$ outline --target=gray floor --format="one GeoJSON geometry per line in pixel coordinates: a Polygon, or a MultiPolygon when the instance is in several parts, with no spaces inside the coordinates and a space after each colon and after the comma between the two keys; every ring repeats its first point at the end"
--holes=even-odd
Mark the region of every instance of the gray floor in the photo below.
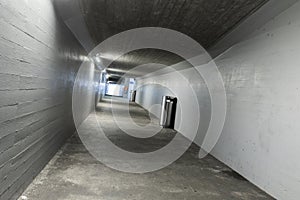
{"type": "MultiPolygon", "coordinates": [[[[192,145],[188,151],[177,161],[164,169],[154,172],[143,174],[133,174],[120,172],[109,168],[102,164],[91,156],[79,139],[75,134],[50,162],[24,193],[22,198],[30,200],[170,200],[168,199],[189,200],[225,200],[240,199],[244,200],[273,199],[266,194],[234,172],[226,166],[209,155],[204,159],[198,159],[197,156],[199,149],[196,145],[192,145]]],[[[109,138],[116,144],[126,150],[137,152],[143,152],[158,149],[167,144],[173,137],[176,133],[171,130],[165,129],[151,139],[139,139],[128,136],[121,131],[113,122],[110,107],[110,103],[111,99],[107,99],[100,103],[97,109],[97,115],[107,133],[109,138]]],[[[146,124],[150,122],[149,115],[144,109],[132,103],[130,106],[130,113],[135,122],[141,124],[146,124]]],[[[125,104],[114,98],[113,101],[121,110],[125,104]]]]}

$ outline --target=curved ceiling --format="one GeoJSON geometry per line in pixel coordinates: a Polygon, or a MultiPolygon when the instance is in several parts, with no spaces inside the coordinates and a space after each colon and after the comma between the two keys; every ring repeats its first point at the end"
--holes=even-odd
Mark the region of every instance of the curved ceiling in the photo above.
{"type": "Polygon", "coordinates": [[[92,37],[97,44],[110,36],[126,30],[141,27],[158,27],[169,28],[183,33],[191,37],[200,43],[204,48],[208,48],[218,41],[224,35],[233,28],[246,17],[250,15],[269,0],[81,0],[81,9],[88,27],[90,33],[92,37]]]}
{"type": "MultiPolygon", "coordinates": [[[[172,29],[184,33],[200,43],[204,48],[208,49],[238,25],[242,21],[252,14],[269,0],[78,0],[81,14],[87,26],[88,31],[94,43],[98,44],[109,37],[123,31],[141,27],[160,27],[172,29]]],[[[141,50],[125,55],[130,62],[122,62],[122,58],[109,67],[118,71],[120,76],[124,73],[119,69],[128,70],[139,64],[143,64],[146,62],[155,63],[153,62],[161,63],[165,65],[171,65],[181,61],[181,58],[171,53],[159,51],[160,50],[141,50]]],[[[69,5],[73,1],[68,1],[69,5]]]]}

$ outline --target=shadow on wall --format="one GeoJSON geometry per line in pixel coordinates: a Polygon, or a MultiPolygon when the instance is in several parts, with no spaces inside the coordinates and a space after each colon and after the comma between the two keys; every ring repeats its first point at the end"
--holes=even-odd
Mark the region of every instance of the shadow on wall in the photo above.
{"type": "MultiPolygon", "coordinates": [[[[158,84],[148,84],[150,85],[145,85],[138,87],[137,86],[136,98],[136,102],[158,118],[160,117],[162,98],[164,96],[174,96],[174,95],[168,88],[158,84]],[[153,94],[155,93],[157,95],[150,95],[148,94],[153,94]]],[[[179,107],[178,112],[180,112],[180,108],[179,107]]],[[[180,119],[179,121],[176,123],[180,123],[180,119]]]]}
{"type": "Polygon", "coordinates": [[[137,103],[159,118],[160,116],[162,97],[165,96],[173,96],[178,98],[178,102],[175,123],[175,130],[183,134],[188,138],[192,139],[196,144],[201,145],[206,135],[207,130],[211,119],[211,110],[210,97],[208,90],[204,81],[194,69],[190,67],[189,63],[183,63],[183,65],[186,65],[185,70],[180,70],[180,76],[178,72],[173,72],[166,74],[158,75],[151,77],[147,78],[143,78],[137,79],[137,103]],[[185,135],[185,130],[188,130],[188,127],[194,123],[196,119],[194,117],[200,110],[200,121],[198,121],[199,125],[196,137],[193,140],[189,135],[185,135]],[[193,105],[189,99],[192,98],[192,94],[187,91],[193,89],[196,96],[196,100],[198,105],[193,105]],[[190,112],[182,112],[182,103],[185,103],[184,108],[190,112]],[[167,82],[170,89],[162,85],[167,82]],[[170,90],[178,91],[177,96],[170,90]],[[199,107],[199,111],[197,110],[197,106],[199,107]],[[179,128],[181,124],[183,128],[179,128]],[[189,82],[185,81],[189,79],[189,82]],[[181,77],[180,79],[177,77],[181,77]]]}

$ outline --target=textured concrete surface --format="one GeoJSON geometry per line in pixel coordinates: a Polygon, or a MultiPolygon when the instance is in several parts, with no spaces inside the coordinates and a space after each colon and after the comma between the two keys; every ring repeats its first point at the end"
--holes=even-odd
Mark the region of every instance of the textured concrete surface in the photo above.
{"type": "Polygon", "coordinates": [[[141,27],[160,27],[173,29],[184,33],[193,38],[206,48],[210,46],[226,33],[232,29],[238,23],[269,0],[225,0],[227,1],[219,0],[176,0],[162,1],[150,0],[146,1],[134,0],[116,0],[112,1],[98,0],[80,0],[80,4],[82,9],[82,15],[85,16],[88,27],[92,36],[97,44],[110,36],[129,29],[141,27]]]}
{"type": "MultiPolygon", "coordinates": [[[[171,0],[165,1],[149,0],[145,1],[135,0],[113,0],[109,1],[101,0],[79,0],[67,1],[55,0],[58,9],[68,25],[77,36],[84,46],[88,46],[88,49],[92,49],[107,38],[124,31],[136,28],[145,27],[158,27],[167,28],[181,32],[199,42],[203,47],[207,49],[236,27],[241,22],[268,2],[270,0],[200,0],[171,0]]],[[[131,69],[148,61],[171,65],[176,63],[181,58],[171,53],[148,49],[147,51],[139,50],[123,56],[119,61],[114,63],[110,68],[120,68],[123,70],[131,69]]],[[[107,54],[114,54],[113,50],[107,54]]]]}
{"type": "MultiPolygon", "coordinates": [[[[90,155],[80,141],[77,136],[73,136],[35,180],[25,192],[22,197],[30,200],[98,200],[139,200],[143,199],[148,200],[190,199],[217,200],[232,199],[241,200],[273,199],[211,156],[201,160],[197,159],[198,147],[194,145],[178,160],[174,163],[166,168],[155,172],[143,174],[133,174],[125,173],[110,169],[99,162],[90,155]]],[[[109,138],[123,148],[137,152],[159,148],[165,145],[176,132],[166,129],[164,133],[154,139],[142,142],[132,139],[124,139],[124,136],[113,122],[111,117],[110,100],[106,98],[106,101],[99,103],[97,116],[107,131],[108,135],[115,136],[109,138]],[[157,143],[153,146],[153,142],[157,143]]],[[[137,123],[144,124],[149,123],[149,115],[145,110],[135,104],[131,104],[131,109],[130,113],[132,117],[137,123]]],[[[121,110],[124,104],[114,99],[121,110]]]]}
{"type": "Polygon", "coordinates": [[[74,131],[71,109],[71,94],[74,78],[79,65],[78,57],[83,51],[79,44],[65,25],[58,20],[51,0],[32,0],[28,1],[10,0],[0,0],[0,104],[0,200],[15,199],[48,162],[66,140],[74,131]]]}
{"type": "MultiPolygon", "coordinates": [[[[300,85],[299,78],[300,72],[298,55],[300,54],[300,31],[299,27],[300,21],[300,1],[270,21],[261,28],[214,60],[217,65],[225,85],[227,97],[227,115],[223,131],[219,140],[212,153],[217,158],[241,174],[253,183],[278,199],[298,200],[300,196],[300,160],[293,157],[299,157],[300,147],[299,143],[300,139],[300,123],[297,123],[300,118],[300,85]]],[[[140,104],[146,108],[161,101],[161,96],[171,94],[158,85],[168,85],[174,91],[186,91],[188,87],[184,80],[175,79],[176,73],[161,74],[157,71],[157,76],[149,77],[142,80],[137,80],[138,85],[137,100],[141,99],[140,104]],[[140,85],[145,85],[142,89],[140,85]]],[[[179,71],[187,77],[190,84],[195,90],[198,96],[200,107],[205,109],[201,114],[201,122],[208,122],[211,118],[209,114],[210,104],[209,100],[211,96],[203,89],[205,85],[195,74],[193,70],[179,71]]],[[[190,126],[193,119],[191,111],[182,117],[187,120],[186,127],[190,126]]],[[[194,143],[202,144],[204,134],[200,133],[194,143]]],[[[190,106],[185,110],[191,110],[195,107],[187,102],[184,104],[190,106]]],[[[184,101],[185,96],[180,94],[177,99],[184,101]]],[[[212,94],[218,90],[214,88],[212,94]]]]}

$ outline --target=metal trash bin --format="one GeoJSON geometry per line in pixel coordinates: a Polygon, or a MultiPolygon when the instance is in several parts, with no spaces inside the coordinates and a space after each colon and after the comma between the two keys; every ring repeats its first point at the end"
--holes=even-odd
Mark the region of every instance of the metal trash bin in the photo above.
{"type": "Polygon", "coordinates": [[[131,92],[130,100],[131,102],[135,102],[136,98],[136,90],[131,92]]]}
{"type": "Polygon", "coordinates": [[[161,113],[160,121],[160,125],[165,128],[169,128],[174,129],[176,112],[177,104],[177,98],[175,97],[167,96],[163,96],[162,100],[161,113]]]}

